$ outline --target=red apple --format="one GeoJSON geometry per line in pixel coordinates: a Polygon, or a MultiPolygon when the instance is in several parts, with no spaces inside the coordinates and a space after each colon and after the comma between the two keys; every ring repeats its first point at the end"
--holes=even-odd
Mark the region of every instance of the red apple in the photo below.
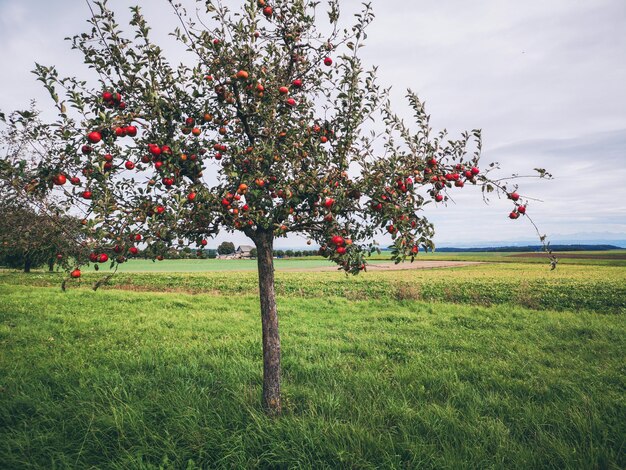
{"type": "Polygon", "coordinates": [[[61,186],[65,184],[67,180],[66,176],[62,174],[59,174],[54,177],[53,182],[56,186],[57,185],[61,186]]]}
{"type": "Polygon", "coordinates": [[[135,126],[131,125],[127,126],[126,125],[125,131],[127,135],[131,137],[135,137],[137,134],[137,129],[135,126]]]}
{"type": "Polygon", "coordinates": [[[521,205],[517,207],[517,211],[521,214],[525,214],[526,212],[526,207],[523,205],[521,205]]]}
{"type": "Polygon", "coordinates": [[[195,192],[192,192],[188,194],[187,199],[189,202],[193,202],[196,199],[197,195],[195,192]]]}
{"type": "Polygon", "coordinates": [[[282,94],[286,94],[290,91],[289,90],[286,86],[281,86],[279,89],[279,93],[282,94]]]}
{"type": "Polygon", "coordinates": [[[331,238],[331,243],[337,246],[341,246],[344,245],[345,241],[344,238],[338,235],[336,235],[331,238]]]}
{"type": "Polygon", "coordinates": [[[70,274],[71,278],[80,278],[81,274],[81,271],[78,269],[74,269],[70,274]]]}
{"type": "Polygon", "coordinates": [[[109,259],[108,255],[104,253],[103,253],[98,256],[98,262],[100,263],[104,263],[108,261],[109,259]]]}
{"type": "Polygon", "coordinates": [[[327,207],[325,208],[330,209],[334,203],[335,202],[334,199],[330,198],[326,198],[324,202],[324,207],[327,207]]]}
{"type": "Polygon", "coordinates": [[[81,193],[83,194],[81,194],[84,199],[91,199],[92,197],[92,192],[88,190],[86,190],[81,193]]]}
{"type": "Polygon", "coordinates": [[[325,57],[323,63],[324,61],[324,65],[329,66],[331,66],[333,62],[333,60],[329,57],[325,57]]]}
{"type": "Polygon", "coordinates": [[[302,87],[302,80],[298,79],[296,79],[292,81],[292,86],[298,88],[302,87]]]}
{"type": "Polygon", "coordinates": [[[101,133],[97,131],[91,131],[87,136],[88,141],[93,144],[97,144],[101,141],[102,137],[101,133]]]}
{"type": "Polygon", "coordinates": [[[268,6],[267,6],[263,8],[263,14],[268,18],[269,18],[273,15],[273,11],[272,7],[268,6]]]}
{"type": "Polygon", "coordinates": [[[346,248],[343,246],[338,246],[336,250],[337,254],[338,254],[342,255],[346,253],[346,248]]]}
{"type": "Polygon", "coordinates": [[[519,198],[520,197],[518,193],[514,192],[510,193],[509,193],[508,197],[510,197],[508,198],[514,201],[517,201],[519,198]]]}
{"type": "Polygon", "coordinates": [[[126,161],[125,164],[125,168],[129,170],[131,170],[135,168],[135,164],[131,161],[126,161]]]}
{"type": "Polygon", "coordinates": [[[138,248],[133,246],[129,248],[129,253],[133,255],[136,255],[138,252],[138,248]]]}

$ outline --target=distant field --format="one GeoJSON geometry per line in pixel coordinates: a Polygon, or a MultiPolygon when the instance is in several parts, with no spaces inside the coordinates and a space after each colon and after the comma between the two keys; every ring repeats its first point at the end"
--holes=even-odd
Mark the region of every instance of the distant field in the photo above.
{"type": "MultiPolygon", "coordinates": [[[[138,259],[136,260],[131,260],[119,266],[119,272],[211,272],[236,271],[257,271],[257,265],[256,260],[221,260],[213,259],[199,260],[195,259],[189,260],[166,260],[160,261],[142,260],[138,259]]],[[[289,269],[313,269],[332,266],[329,261],[321,257],[316,257],[313,259],[307,258],[275,259],[275,268],[278,270],[289,269]]],[[[372,263],[381,263],[385,260],[373,260],[372,263]]]]}
{"type": "MultiPolygon", "coordinates": [[[[555,252],[554,255],[560,258],[583,259],[626,260],[626,252],[555,252]]],[[[545,257],[545,254],[541,253],[519,253],[515,254],[512,254],[513,257],[523,257],[530,258],[545,257]]]]}
{"type": "MultiPolygon", "coordinates": [[[[125,273],[159,272],[168,273],[185,273],[257,271],[256,260],[224,260],[210,259],[170,260],[156,261],[140,259],[132,259],[118,267],[118,272],[125,273]]],[[[486,262],[495,263],[527,263],[549,265],[548,257],[543,253],[477,252],[460,252],[456,253],[442,252],[420,253],[415,262],[430,261],[486,262]]],[[[626,267],[626,250],[613,250],[596,252],[575,252],[555,253],[559,260],[559,265],[570,265],[574,264],[585,265],[620,266],[626,267]]],[[[332,268],[335,264],[320,256],[312,257],[274,259],[276,271],[288,271],[301,270],[306,271],[332,268]]],[[[391,256],[389,252],[382,252],[371,257],[368,262],[373,265],[380,265],[388,262],[391,256]]],[[[93,266],[83,268],[84,272],[94,271],[93,266]]],[[[407,269],[411,268],[410,263],[406,262],[402,264],[407,269]]],[[[105,266],[100,272],[109,272],[105,266]]]]}
{"type": "MultiPolygon", "coordinates": [[[[436,252],[430,253],[420,254],[420,259],[456,260],[457,261],[481,261],[505,263],[548,263],[547,256],[545,253],[532,252],[528,253],[506,252],[461,252],[457,253],[447,252],[436,252]]],[[[555,256],[559,259],[559,265],[565,265],[575,264],[588,265],[621,266],[626,267],[626,250],[610,250],[607,251],[554,252],[555,256]]]]}
{"type": "MultiPolygon", "coordinates": [[[[199,260],[195,259],[187,260],[169,260],[157,261],[137,259],[133,259],[119,266],[118,272],[173,272],[190,273],[199,272],[253,271],[257,269],[256,260],[219,260],[213,259],[199,260]]],[[[548,260],[545,254],[539,253],[511,253],[489,252],[479,253],[469,252],[453,253],[436,252],[432,253],[420,253],[415,263],[422,261],[476,261],[505,263],[534,263],[548,265],[548,260]]],[[[626,266],[626,250],[617,250],[602,252],[576,252],[556,253],[561,265],[572,264],[616,266],[626,266]]],[[[303,258],[275,259],[275,267],[277,271],[290,270],[315,270],[336,266],[322,257],[305,257],[303,258]]],[[[383,252],[370,258],[369,263],[374,265],[389,262],[390,252],[383,252]]],[[[404,266],[410,267],[407,261],[404,266]]],[[[86,267],[86,271],[94,269],[86,267]]]]}
{"type": "MultiPolygon", "coordinates": [[[[442,301],[476,305],[488,305],[508,303],[539,309],[568,310],[592,310],[600,312],[626,312],[626,277],[622,266],[564,265],[553,271],[544,263],[497,263],[493,262],[466,267],[386,272],[374,268],[357,276],[348,276],[341,272],[328,271],[279,269],[277,273],[276,290],[280,295],[313,298],[332,296],[358,300],[373,299],[442,301]]],[[[143,291],[166,291],[192,293],[208,293],[216,295],[247,295],[257,293],[257,279],[254,261],[234,261],[239,264],[245,264],[250,268],[243,270],[224,269],[205,272],[118,272],[104,288],[143,291]]],[[[59,273],[32,273],[28,275],[6,271],[0,273],[0,283],[51,287],[60,285],[63,275],[59,273]]],[[[86,273],[79,282],[71,281],[67,287],[71,289],[78,287],[89,288],[94,281],[103,277],[105,273],[86,273]]],[[[233,261],[218,261],[217,266],[227,265],[233,261]]],[[[185,261],[170,262],[184,265],[185,261]]]]}

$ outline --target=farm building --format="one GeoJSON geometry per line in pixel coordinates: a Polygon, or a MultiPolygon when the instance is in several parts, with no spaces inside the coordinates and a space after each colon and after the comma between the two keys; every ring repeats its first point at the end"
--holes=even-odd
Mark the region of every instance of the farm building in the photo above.
{"type": "Polygon", "coordinates": [[[240,245],[235,252],[235,258],[244,258],[248,259],[252,257],[252,251],[254,248],[254,246],[246,245],[240,245]]]}
{"type": "Polygon", "coordinates": [[[240,245],[235,251],[234,253],[230,254],[221,255],[217,254],[217,259],[248,259],[252,258],[252,251],[254,248],[254,246],[246,245],[240,245]]]}

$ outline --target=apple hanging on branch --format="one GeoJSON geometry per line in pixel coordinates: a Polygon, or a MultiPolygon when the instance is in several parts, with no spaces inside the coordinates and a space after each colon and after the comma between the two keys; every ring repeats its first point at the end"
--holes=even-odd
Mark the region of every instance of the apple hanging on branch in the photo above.
{"type": "Polygon", "coordinates": [[[386,90],[378,84],[374,71],[365,69],[358,54],[366,37],[366,29],[375,16],[367,3],[348,29],[339,24],[339,0],[327,1],[327,16],[313,14],[320,4],[282,0],[243,2],[235,15],[219,1],[198,2],[207,13],[200,23],[188,17],[182,6],[169,2],[179,26],[173,34],[186,48],[194,65],[171,66],[163,50],[151,42],[148,23],[137,6],[132,8],[131,32],[123,34],[104,2],[92,1],[91,31],[72,38],[72,47],[83,54],[85,65],[100,72],[100,82],[87,84],[75,78],[60,78],[56,68],[37,65],[35,72],[55,101],[60,119],[49,127],[59,143],[58,151],[48,155],[35,180],[37,186],[63,192],[68,207],[79,206],[86,212],[86,231],[99,243],[94,262],[110,259],[116,265],[131,256],[137,239],[148,246],[144,252],[158,260],[169,247],[197,243],[222,231],[240,231],[251,239],[257,251],[263,342],[263,404],[270,413],[280,413],[280,342],[274,284],[273,249],[275,239],[293,233],[303,234],[321,245],[320,253],[348,273],[357,274],[366,269],[368,256],[378,250],[374,237],[387,232],[393,237],[393,259],[397,262],[415,259],[421,249],[432,250],[434,228],[423,213],[428,203],[445,203],[451,193],[472,186],[510,197],[515,213],[527,217],[527,202],[503,181],[492,180],[480,164],[481,134],[477,129],[450,141],[444,133],[433,134],[422,102],[410,91],[407,98],[417,121],[407,126],[392,110],[386,90]],[[80,185],[61,184],[57,174],[81,175],[80,185]],[[382,123],[380,133],[369,134],[369,121],[382,123]]]}

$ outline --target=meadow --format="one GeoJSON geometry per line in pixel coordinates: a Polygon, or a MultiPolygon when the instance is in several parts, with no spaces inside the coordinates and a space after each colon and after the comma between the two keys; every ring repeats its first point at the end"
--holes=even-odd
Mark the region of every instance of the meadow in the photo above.
{"type": "MultiPolygon", "coordinates": [[[[257,271],[256,262],[252,260],[225,260],[207,259],[169,260],[157,261],[142,259],[133,259],[119,267],[119,272],[203,272],[226,271],[257,271]]],[[[431,252],[419,254],[418,261],[458,261],[525,264],[533,263],[546,266],[547,262],[546,256],[538,253],[467,252],[431,252]]],[[[557,253],[559,264],[618,266],[626,267],[626,250],[613,250],[609,251],[557,253]],[[587,255],[589,259],[567,257],[573,255],[587,255]]],[[[287,270],[312,270],[332,266],[326,259],[320,256],[276,259],[275,266],[278,271],[287,270]]],[[[383,251],[379,254],[372,255],[369,262],[374,265],[390,261],[390,252],[383,251]]]]}
{"type": "Polygon", "coordinates": [[[136,261],[95,292],[89,287],[104,274],[91,273],[60,291],[61,274],[0,272],[0,468],[476,468],[626,468],[626,271],[618,260],[571,260],[554,271],[530,258],[503,261],[488,253],[490,263],[457,268],[381,272],[374,269],[355,278],[336,272],[316,272],[322,260],[277,260],[277,287],[282,339],[285,416],[272,420],[260,409],[261,345],[255,266],[251,261],[136,261]]]}

